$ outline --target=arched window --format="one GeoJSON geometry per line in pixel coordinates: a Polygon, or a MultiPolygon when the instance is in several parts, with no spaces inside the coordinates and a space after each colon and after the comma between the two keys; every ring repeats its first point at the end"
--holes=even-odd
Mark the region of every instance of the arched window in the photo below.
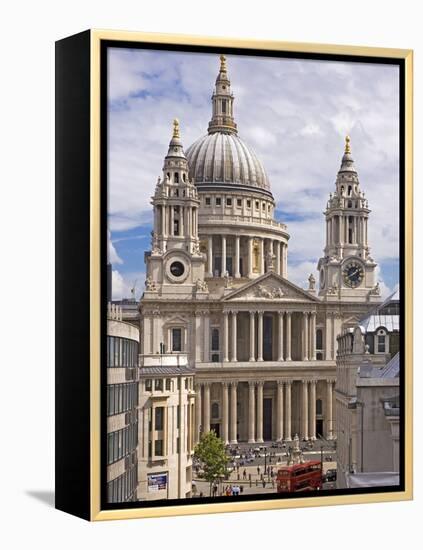
{"type": "Polygon", "coordinates": [[[222,113],[225,114],[226,114],[227,110],[227,102],[226,100],[222,100],[222,113]]]}
{"type": "Polygon", "coordinates": [[[179,173],[175,172],[174,175],[174,181],[175,183],[179,183],[179,173]]]}
{"type": "Polygon", "coordinates": [[[347,204],[348,209],[349,208],[352,208],[352,202],[350,199],[347,204]]]}
{"type": "Polygon", "coordinates": [[[182,177],[184,183],[185,181],[186,183],[186,174],[184,173],[182,177]]]}
{"type": "Polygon", "coordinates": [[[351,216],[349,216],[348,221],[349,219],[348,236],[348,243],[351,244],[353,243],[353,217],[351,216]]]}
{"type": "Polygon", "coordinates": [[[211,415],[213,419],[215,419],[219,418],[219,407],[218,403],[213,403],[211,409],[211,415]]]}
{"type": "Polygon", "coordinates": [[[375,352],[376,353],[384,354],[389,352],[389,337],[387,334],[386,330],[382,328],[381,328],[376,331],[375,336],[375,340],[374,344],[375,352]]]}
{"type": "Polygon", "coordinates": [[[316,402],[316,415],[321,415],[323,414],[323,410],[322,401],[321,399],[317,399],[316,402]]]}
{"type": "Polygon", "coordinates": [[[352,187],[350,184],[348,187],[348,196],[351,196],[352,192],[352,187]]]}

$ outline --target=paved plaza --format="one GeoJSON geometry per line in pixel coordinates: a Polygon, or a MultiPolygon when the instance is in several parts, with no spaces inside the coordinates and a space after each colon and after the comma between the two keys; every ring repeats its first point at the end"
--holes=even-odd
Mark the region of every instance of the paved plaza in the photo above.
{"type": "MultiPolygon", "coordinates": [[[[234,452],[230,466],[232,470],[227,478],[219,481],[214,496],[225,496],[232,486],[238,486],[241,494],[267,494],[276,492],[276,477],[278,468],[286,465],[290,448],[293,443],[280,444],[276,445],[269,442],[260,445],[240,444],[228,449],[228,453],[234,452]],[[258,456],[248,462],[244,457],[255,450],[258,456]]],[[[323,474],[329,469],[337,469],[335,443],[316,440],[313,444],[313,448],[309,448],[305,442],[300,443],[303,454],[305,460],[322,460],[322,466],[323,474]]],[[[199,477],[200,469],[194,469],[193,482],[193,496],[210,496],[210,484],[199,477]]],[[[336,483],[324,483],[323,489],[332,489],[336,488],[336,483]]]]}

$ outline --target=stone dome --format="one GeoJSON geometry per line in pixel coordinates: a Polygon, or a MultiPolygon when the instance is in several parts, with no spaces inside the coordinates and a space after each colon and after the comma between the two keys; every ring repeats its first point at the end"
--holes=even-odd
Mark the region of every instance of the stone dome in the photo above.
{"type": "Polygon", "coordinates": [[[229,190],[234,187],[243,188],[247,191],[259,191],[266,194],[273,199],[268,178],[262,164],[252,149],[239,138],[233,110],[234,98],[232,93],[226,65],[226,58],[222,55],[220,59],[220,68],[212,97],[212,117],[208,126],[208,134],[200,138],[187,149],[186,156],[188,161],[190,179],[194,180],[195,184],[209,190],[213,186],[224,186],[229,190]]]}
{"type": "Polygon", "coordinates": [[[186,156],[188,161],[190,176],[196,184],[231,184],[259,188],[270,193],[270,184],[263,166],[253,150],[242,141],[236,133],[212,132],[200,138],[187,149],[186,156]]]}

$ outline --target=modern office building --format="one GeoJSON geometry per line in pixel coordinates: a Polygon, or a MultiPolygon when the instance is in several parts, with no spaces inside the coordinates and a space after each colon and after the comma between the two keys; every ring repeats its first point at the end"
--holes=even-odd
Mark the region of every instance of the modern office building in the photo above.
{"type": "Polygon", "coordinates": [[[137,500],[138,476],[138,376],[139,330],[136,326],[122,320],[122,313],[120,307],[114,304],[108,304],[107,334],[107,496],[108,502],[116,503],[137,500]]]}

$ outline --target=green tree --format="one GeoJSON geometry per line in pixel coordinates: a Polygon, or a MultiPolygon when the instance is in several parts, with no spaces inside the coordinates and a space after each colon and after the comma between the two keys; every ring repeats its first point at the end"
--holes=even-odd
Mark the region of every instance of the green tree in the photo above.
{"type": "Polygon", "coordinates": [[[213,430],[202,434],[199,443],[195,446],[194,455],[201,463],[204,473],[204,479],[209,482],[211,497],[212,486],[213,482],[226,474],[226,469],[228,458],[223,441],[222,441],[213,430]]]}

